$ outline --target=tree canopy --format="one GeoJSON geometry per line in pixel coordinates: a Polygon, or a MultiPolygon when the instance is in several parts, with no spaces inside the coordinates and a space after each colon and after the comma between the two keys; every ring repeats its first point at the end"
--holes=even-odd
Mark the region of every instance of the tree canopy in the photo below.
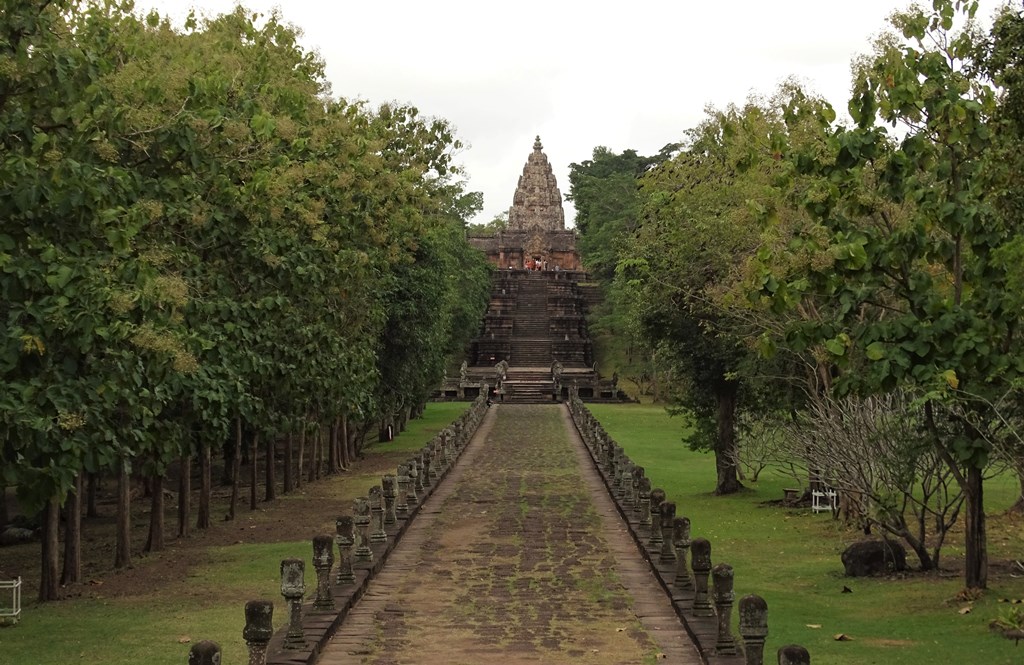
{"type": "Polygon", "coordinates": [[[369,106],[331,96],[320,57],[299,47],[296,32],[275,12],[265,17],[242,8],[202,22],[191,15],[181,29],[156,13],[136,15],[130,2],[21,1],[9,3],[0,19],[0,183],[0,474],[29,510],[61,501],[81,472],[143,470],[154,474],[196,445],[218,445],[228,439],[233,419],[272,435],[296,431],[306,422],[330,422],[341,414],[369,424],[423,401],[439,381],[448,355],[461,349],[487,302],[486,261],[465,242],[465,220],[479,208],[479,195],[465,192],[453,156],[461,146],[450,124],[407,105],[369,106]]]}
{"type": "MultiPolygon", "coordinates": [[[[641,177],[635,224],[608,244],[588,220],[603,199],[579,189],[583,236],[615,248],[616,287],[647,340],[667,350],[685,383],[677,398],[705,421],[717,452],[732,445],[723,407],[710,409],[710,398],[730,386],[733,407],[767,414],[779,408],[780,389],[763,390],[768,376],[798,388],[788,409],[823,396],[911,394],[933,449],[963,490],[967,552],[965,584],[983,588],[987,579],[982,477],[998,427],[1017,415],[1006,396],[1017,390],[1024,362],[1017,340],[1021,322],[1020,131],[1021,12],[1006,8],[986,36],[973,22],[977,2],[934,0],[929,8],[915,7],[896,13],[871,53],[856,62],[849,109],[853,125],[837,123],[832,107],[789,82],[772,99],[753,99],[743,106],[710,111],[704,123],[690,131],[677,154],[641,177]]],[[[718,488],[724,486],[720,459],[718,488]]]]}

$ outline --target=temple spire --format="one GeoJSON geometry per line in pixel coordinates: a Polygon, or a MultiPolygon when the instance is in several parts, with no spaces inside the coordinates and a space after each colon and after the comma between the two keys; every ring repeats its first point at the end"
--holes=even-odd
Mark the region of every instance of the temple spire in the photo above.
{"type": "Polygon", "coordinates": [[[509,230],[526,230],[535,229],[547,231],[565,231],[564,214],[561,196],[553,172],[538,135],[535,139],[533,151],[530,155],[519,179],[512,206],[509,212],[509,230]]]}

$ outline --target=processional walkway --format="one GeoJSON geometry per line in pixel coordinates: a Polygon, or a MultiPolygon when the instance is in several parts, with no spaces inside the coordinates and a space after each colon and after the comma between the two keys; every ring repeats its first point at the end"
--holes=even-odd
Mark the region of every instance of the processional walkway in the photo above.
{"type": "Polygon", "coordinates": [[[426,502],[366,592],[349,613],[317,662],[327,665],[350,663],[518,663],[539,662],[636,663],[658,659],[671,663],[701,663],[700,656],[630,536],[563,405],[497,405],[490,408],[482,424],[454,469],[426,502]]]}

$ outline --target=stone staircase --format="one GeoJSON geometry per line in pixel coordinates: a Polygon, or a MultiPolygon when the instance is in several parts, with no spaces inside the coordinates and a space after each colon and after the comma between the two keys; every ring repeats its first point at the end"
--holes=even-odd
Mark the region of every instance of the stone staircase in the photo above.
{"type": "Polygon", "coordinates": [[[550,368],[543,366],[536,367],[510,367],[503,385],[505,392],[504,403],[552,403],[553,397],[554,385],[550,368]]]}
{"type": "Polygon", "coordinates": [[[548,307],[548,282],[540,273],[526,273],[519,284],[513,316],[513,332],[510,349],[510,368],[504,384],[506,401],[521,403],[551,402],[554,386],[551,373],[552,345],[548,307]]]}
{"type": "Polygon", "coordinates": [[[467,350],[466,367],[451,368],[440,392],[443,398],[465,399],[473,397],[486,387],[495,388],[497,363],[505,360],[509,366],[498,399],[507,403],[551,403],[565,398],[574,385],[583,399],[601,399],[604,392],[600,378],[593,367],[592,344],[587,333],[585,317],[587,306],[577,283],[585,274],[563,271],[499,270],[492,277],[491,301],[478,335],[467,350]],[[556,388],[551,368],[557,359],[563,371],[559,395],[555,396],[556,388]]]}

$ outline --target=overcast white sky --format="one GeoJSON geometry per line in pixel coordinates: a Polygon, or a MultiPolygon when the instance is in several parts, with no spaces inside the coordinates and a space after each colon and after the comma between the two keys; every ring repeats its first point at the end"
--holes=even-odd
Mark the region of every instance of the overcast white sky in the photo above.
{"type": "MultiPolygon", "coordinates": [[[[590,158],[594,147],[602,144],[617,152],[633,147],[641,154],[653,154],[702,120],[704,107],[740,103],[752,92],[770,94],[783,79],[794,75],[831,102],[842,116],[847,105],[851,58],[869,50],[872,37],[886,26],[886,16],[910,3],[897,0],[722,0],[639,0],[611,3],[553,0],[490,2],[486,0],[287,0],[246,0],[244,7],[263,12],[279,6],[284,18],[301,29],[305,46],[322,54],[335,95],[378,103],[393,100],[412,103],[425,114],[449,119],[468,148],[459,156],[468,176],[468,189],[484,193],[484,210],[475,221],[484,223],[508,208],[535,135],[540,135],[563,195],[567,195],[569,164],[590,158]]],[[[233,9],[235,0],[139,0],[138,7],[154,6],[163,14],[181,18],[192,7],[211,16],[233,9]]],[[[982,0],[978,16],[986,22],[1001,1],[982,0]]],[[[575,213],[568,203],[565,218],[570,225],[575,213]]]]}

